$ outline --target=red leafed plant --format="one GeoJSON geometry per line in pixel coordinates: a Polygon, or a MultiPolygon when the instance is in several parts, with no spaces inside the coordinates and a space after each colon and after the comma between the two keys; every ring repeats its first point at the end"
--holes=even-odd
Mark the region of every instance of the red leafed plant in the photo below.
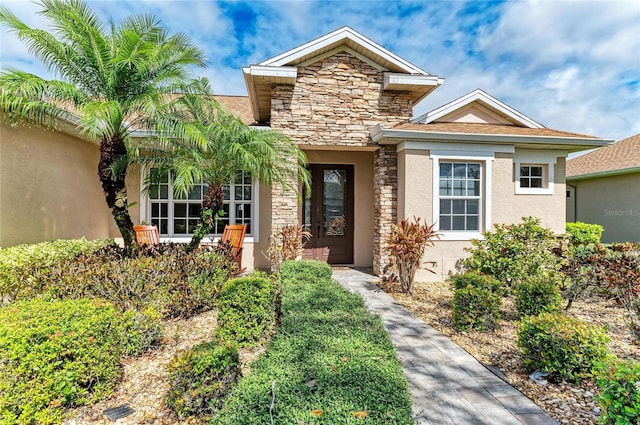
{"type": "MultiPolygon", "coordinates": [[[[397,274],[393,274],[388,279],[391,281],[397,280],[400,284],[402,292],[412,293],[415,275],[422,264],[422,258],[427,247],[434,246],[434,239],[439,239],[439,234],[434,230],[435,224],[429,225],[421,223],[421,219],[414,217],[413,221],[403,220],[397,225],[393,224],[389,235],[385,241],[385,251],[391,255],[391,264],[385,268],[385,272],[390,267],[394,268],[397,274]]],[[[432,272],[434,271],[428,268],[426,269],[432,272]]]]}

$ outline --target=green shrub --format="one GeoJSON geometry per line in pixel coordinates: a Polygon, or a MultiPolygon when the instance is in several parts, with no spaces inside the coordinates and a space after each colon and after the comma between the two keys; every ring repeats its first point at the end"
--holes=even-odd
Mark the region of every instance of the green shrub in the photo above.
{"type": "Polygon", "coordinates": [[[454,291],[453,308],[453,321],[454,325],[458,330],[465,331],[471,329],[475,329],[483,331],[497,328],[500,317],[500,307],[502,299],[500,295],[484,287],[479,287],[467,286],[454,291]]]}
{"type": "Polygon", "coordinates": [[[230,342],[242,347],[248,347],[255,346],[259,340],[272,329],[275,319],[275,307],[277,284],[269,278],[258,275],[232,279],[225,283],[220,294],[218,305],[218,324],[216,330],[216,336],[221,340],[230,342]]]}
{"type": "Polygon", "coordinates": [[[523,357],[523,363],[528,373],[539,369],[552,375],[552,379],[578,381],[582,378],[592,376],[592,370],[596,362],[601,362],[609,355],[606,345],[609,340],[604,329],[558,313],[542,313],[537,316],[525,317],[518,332],[517,344],[523,357]]]}
{"type": "Polygon", "coordinates": [[[34,244],[26,244],[0,249],[0,302],[5,296],[9,302],[18,298],[23,291],[32,296],[32,287],[37,281],[39,276],[46,273],[50,267],[62,260],[71,259],[83,253],[89,253],[108,245],[113,244],[113,241],[101,240],[89,241],[83,238],[72,240],[59,240],[34,244]]]}
{"type": "Polygon", "coordinates": [[[90,404],[112,392],[120,372],[121,343],[120,320],[117,310],[110,304],[99,301],[84,300],[47,302],[39,300],[19,302],[0,309],[0,415],[2,423],[45,424],[59,422],[62,416],[62,408],[90,404]]]}
{"type": "Polygon", "coordinates": [[[211,342],[201,344],[187,351],[178,354],[171,362],[168,369],[169,373],[170,388],[166,401],[167,405],[172,408],[179,418],[183,419],[190,416],[198,416],[205,417],[213,414],[222,407],[223,400],[231,390],[237,381],[240,375],[238,351],[233,345],[211,342]]]}
{"type": "Polygon", "coordinates": [[[231,276],[232,262],[224,255],[203,249],[187,252],[181,245],[162,245],[151,250],[141,250],[136,253],[129,253],[119,248],[112,247],[60,262],[51,268],[47,274],[41,277],[39,293],[55,299],[80,298],[99,298],[109,300],[123,312],[130,310],[142,311],[149,307],[157,309],[165,317],[189,317],[215,307],[218,294],[224,282],[231,276]]]}
{"type": "Polygon", "coordinates": [[[125,313],[122,318],[122,337],[124,354],[130,356],[136,356],[159,346],[162,340],[163,326],[161,319],[161,315],[153,308],[149,307],[143,312],[132,310],[125,313]]]}
{"type": "Polygon", "coordinates": [[[327,263],[315,260],[301,260],[297,261],[288,261],[284,262],[280,270],[282,280],[287,280],[294,277],[297,279],[331,279],[332,275],[332,271],[330,266],[327,263]]]}
{"type": "Polygon", "coordinates": [[[558,281],[550,277],[548,278],[533,276],[526,279],[516,286],[515,297],[515,307],[520,317],[537,315],[543,312],[556,312],[561,310],[562,298],[558,281]]]}
{"type": "Polygon", "coordinates": [[[524,217],[522,223],[509,225],[501,224],[495,224],[493,230],[483,233],[484,239],[472,240],[472,247],[467,250],[471,254],[468,258],[461,260],[462,265],[465,270],[494,276],[504,284],[506,291],[510,291],[516,283],[529,276],[536,275],[544,276],[555,273],[559,266],[559,260],[553,252],[556,243],[552,231],[540,225],[540,219],[532,217],[524,217]]]}
{"type": "Polygon", "coordinates": [[[636,423],[640,422],[640,362],[633,360],[626,360],[622,361],[615,361],[599,364],[597,368],[597,383],[600,390],[600,395],[595,397],[602,409],[600,419],[602,423],[615,425],[636,423]]]}
{"type": "Polygon", "coordinates": [[[592,243],[594,244],[599,243],[603,232],[603,226],[596,224],[589,224],[581,222],[566,222],[566,232],[569,236],[570,243],[573,245],[584,245],[592,243]]]}
{"type": "Polygon", "coordinates": [[[483,288],[495,293],[500,293],[502,285],[500,281],[489,275],[484,275],[472,272],[466,272],[468,273],[452,275],[451,279],[454,290],[462,289],[468,286],[476,288],[483,288]]]}

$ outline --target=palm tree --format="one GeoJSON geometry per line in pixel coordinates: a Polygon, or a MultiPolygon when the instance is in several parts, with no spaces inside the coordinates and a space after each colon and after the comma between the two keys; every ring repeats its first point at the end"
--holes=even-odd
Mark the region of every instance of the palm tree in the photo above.
{"type": "Polygon", "coordinates": [[[177,88],[185,89],[190,66],[204,66],[203,51],[194,46],[184,34],[169,35],[151,15],[132,16],[119,24],[104,25],[82,0],[41,0],[42,13],[52,24],[52,32],[31,28],[22,22],[6,7],[0,6],[0,23],[15,31],[33,55],[58,76],[60,80],[49,80],[14,69],[5,70],[0,75],[0,113],[13,124],[30,122],[47,127],[55,127],[59,120],[72,121],[80,133],[100,141],[98,174],[106,200],[127,247],[132,248],[136,245],[125,185],[126,168],[114,173],[114,162],[127,155],[127,146],[135,130],[155,131],[180,137],[186,137],[178,122],[169,115],[173,99],[168,94],[175,93],[177,88]]]}
{"type": "MultiPolygon", "coordinates": [[[[203,238],[211,232],[216,220],[223,213],[224,197],[224,187],[234,179],[239,171],[250,173],[252,177],[267,185],[277,184],[298,194],[299,181],[308,188],[311,176],[306,168],[306,155],[286,136],[275,131],[250,128],[237,118],[223,110],[212,96],[201,94],[210,92],[206,80],[201,80],[198,94],[186,94],[174,101],[174,113],[183,123],[186,132],[191,137],[181,139],[155,138],[132,148],[129,162],[143,165],[172,173],[174,193],[178,195],[187,195],[196,184],[205,183],[209,186],[203,197],[201,219],[187,248],[191,250],[195,249],[203,238]]],[[[147,189],[155,183],[154,177],[162,173],[149,173],[146,183],[147,189]]]]}

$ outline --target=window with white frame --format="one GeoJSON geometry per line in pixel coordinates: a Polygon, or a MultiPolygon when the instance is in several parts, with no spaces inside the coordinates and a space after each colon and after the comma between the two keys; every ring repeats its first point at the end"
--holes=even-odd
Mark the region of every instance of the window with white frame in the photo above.
{"type": "Polygon", "coordinates": [[[520,164],[520,175],[519,179],[520,183],[520,188],[544,188],[548,186],[547,177],[546,166],[539,164],[520,164]]]}
{"type": "Polygon", "coordinates": [[[517,150],[514,158],[515,174],[514,178],[515,182],[515,194],[521,194],[544,195],[552,195],[554,192],[554,179],[555,165],[559,156],[565,153],[522,150],[517,150]]]}
{"type": "MultiPolygon", "coordinates": [[[[192,235],[200,220],[203,198],[208,188],[207,183],[196,184],[189,193],[176,195],[173,191],[173,178],[170,173],[152,169],[150,173],[155,173],[151,181],[157,182],[148,188],[148,217],[151,224],[157,225],[161,235],[167,237],[192,235]]],[[[226,224],[247,224],[247,234],[252,234],[252,227],[255,214],[253,206],[255,190],[250,173],[240,171],[232,183],[224,187],[224,199],[223,214],[216,223],[213,231],[213,235],[221,235],[226,224]]]]}
{"type": "Polygon", "coordinates": [[[481,221],[482,201],[481,197],[482,185],[482,164],[478,162],[444,161],[439,162],[439,230],[444,231],[454,231],[479,232],[481,228],[481,221]]]}

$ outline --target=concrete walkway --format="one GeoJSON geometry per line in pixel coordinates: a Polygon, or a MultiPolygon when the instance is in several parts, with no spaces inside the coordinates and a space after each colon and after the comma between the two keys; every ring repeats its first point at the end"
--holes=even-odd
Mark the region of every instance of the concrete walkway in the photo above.
{"type": "Polygon", "coordinates": [[[413,403],[413,414],[417,424],[463,424],[520,425],[556,424],[558,423],[519,391],[496,376],[473,357],[446,337],[419,319],[374,284],[378,277],[352,269],[334,270],[333,276],[347,289],[362,296],[368,309],[380,317],[395,347],[403,369],[409,382],[413,403]]]}

